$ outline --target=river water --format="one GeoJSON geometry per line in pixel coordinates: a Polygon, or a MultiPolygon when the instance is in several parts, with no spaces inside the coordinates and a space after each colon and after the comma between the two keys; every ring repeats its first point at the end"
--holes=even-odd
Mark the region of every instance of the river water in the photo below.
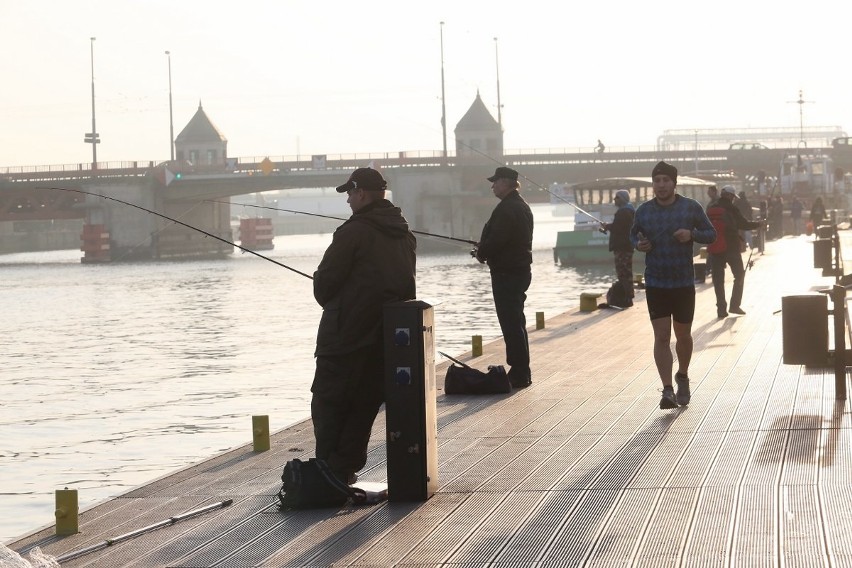
{"type": "MultiPolygon", "coordinates": [[[[0,255],[0,336],[3,340],[0,415],[0,543],[53,523],[54,489],[77,488],[81,509],[215,454],[251,441],[251,415],[268,414],[273,432],[308,417],[315,334],[320,315],[309,279],[250,254],[235,254],[224,260],[96,265],[80,264],[80,250],[0,255]]],[[[461,248],[458,254],[418,255],[417,296],[434,305],[436,349],[452,355],[470,351],[471,335],[481,335],[486,342],[500,335],[491,297],[488,270],[461,248]]],[[[536,219],[533,277],[525,312],[531,326],[538,310],[550,318],[578,304],[580,291],[603,287],[613,279],[612,267],[565,268],[554,265],[552,251],[557,232],[571,227],[567,217],[554,217],[551,205],[532,205],[536,219]]],[[[276,236],[274,249],[263,254],[308,274],[313,272],[332,235],[276,236]]]]}

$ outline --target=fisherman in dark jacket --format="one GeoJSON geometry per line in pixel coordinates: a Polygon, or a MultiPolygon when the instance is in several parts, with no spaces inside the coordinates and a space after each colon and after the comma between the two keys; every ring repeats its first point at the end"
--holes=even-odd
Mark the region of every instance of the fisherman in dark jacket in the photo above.
{"type": "Polygon", "coordinates": [[[728,316],[728,312],[736,314],[746,315],[741,306],[744,284],[743,280],[745,272],[740,245],[740,231],[756,229],[762,224],[757,221],[748,221],[734,204],[736,193],[734,188],[728,185],[722,188],[720,198],[708,207],[707,214],[717,231],[717,240],[707,247],[712,269],[712,279],[716,296],[717,316],[720,320],[728,316]],[[724,282],[726,265],[730,266],[734,281],[730,304],[726,303],[724,282]]]}
{"type": "Polygon", "coordinates": [[[632,306],[634,297],[632,264],[634,248],[629,235],[633,222],[635,210],[630,201],[630,196],[627,190],[622,189],[617,191],[613,200],[618,208],[611,223],[601,222],[602,231],[609,232],[609,251],[613,252],[616,275],[619,283],[623,289],[627,302],[622,307],[632,306]]]}
{"type": "Polygon", "coordinates": [[[480,240],[472,253],[480,262],[487,263],[490,269],[494,303],[506,347],[506,359],[510,369],[507,375],[514,388],[525,388],[531,384],[530,358],[524,306],[527,291],[531,282],[533,218],[530,208],[519,192],[518,172],[508,167],[498,167],[493,176],[487,178],[492,184],[493,193],[500,200],[483,229],[480,240]]]}
{"type": "Polygon", "coordinates": [[[357,478],[355,474],[366,464],[368,444],[374,420],[384,399],[384,366],[382,329],[383,303],[415,298],[415,259],[416,241],[400,209],[385,198],[386,182],[378,171],[370,168],[359,168],[352,173],[348,181],[337,188],[338,193],[346,192],[353,215],[334,231],[332,241],[313,276],[314,298],[324,308],[318,330],[316,352],[317,366],[312,388],[311,414],[316,440],[316,457],[324,459],[341,480],[352,484],[357,478]]]}

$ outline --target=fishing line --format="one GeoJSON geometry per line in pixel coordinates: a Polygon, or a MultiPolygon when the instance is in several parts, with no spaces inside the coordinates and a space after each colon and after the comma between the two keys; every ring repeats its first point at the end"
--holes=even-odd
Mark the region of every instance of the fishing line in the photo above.
{"type": "Polygon", "coordinates": [[[196,231],[249,253],[310,279],[314,279],[309,275],[250,249],[241,246],[216,235],[168,216],[135,204],[113,197],[91,192],[75,189],[56,187],[39,187],[35,189],[43,189],[56,190],[79,193],[110,200],[139,209],[146,212],[168,220],[180,225],[196,231]]]}
{"type": "MultiPolygon", "coordinates": [[[[128,249],[126,253],[115,259],[116,262],[120,262],[132,253],[134,249],[143,246],[150,237],[146,237],[141,239],[128,247],[128,249]]],[[[159,236],[164,231],[174,224],[164,223],[163,226],[152,231],[151,236],[159,236]]],[[[193,210],[200,206],[200,202],[187,210],[180,216],[184,218],[190,214],[193,210]]]]}
{"type": "MultiPolygon", "coordinates": [[[[346,221],[346,219],[338,217],[319,214],[301,211],[265,206],[246,204],[237,204],[225,201],[209,200],[204,200],[211,203],[228,204],[234,206],[251,207],[261,209],[265,209],[284,212],[307,215],[335,220],[346,221]]],[[[423,231],[412,230],[410,232],[417,234],[450,240],[472,245],[476,245],[476,241],[431,233],[423,231]]]]}
{"type": "MultiPolygon", "coordinates": [[[[519,176],[528,182],[541,190],[545,191],[554,197],[573,207],[581,213],[586,215],[599,223],[603,223],[603,221],[577,205],[537,183],[526,176],[519,172],[519,176]]],[[[508,167],[507,164],[457,139],[456,142],[462,145],[501,166],[508,167]]]]}

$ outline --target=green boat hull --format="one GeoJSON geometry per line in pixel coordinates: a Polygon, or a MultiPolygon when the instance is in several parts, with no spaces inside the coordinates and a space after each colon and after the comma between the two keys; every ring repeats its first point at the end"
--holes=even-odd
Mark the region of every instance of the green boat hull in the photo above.
{"type": "MultiPolygon", "coordinates": [[[[593,229],[589,230],[561,231],[557,235],[556,244],[553,249],[554,261],[564,266],[570,266],[611,263],[613,262],[613,254],[608,249],[609,235],[593,229]]],[[[643,255],[633,254],[634,266],[642,266],[643,255]]]]}

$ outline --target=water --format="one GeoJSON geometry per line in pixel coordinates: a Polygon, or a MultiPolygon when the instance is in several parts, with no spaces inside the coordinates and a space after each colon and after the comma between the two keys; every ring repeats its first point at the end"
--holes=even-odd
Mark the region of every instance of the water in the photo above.
{"type": "MultiPolygon", "coordinates": [[[[252,255],[236,254],[226,260],[98,265],[81,265],[79,250],[0,255],[0,335],[3,339],[0,416],[0,543],[53,523],[54,489],[77,488],[81,509],[215,454],[251,441],[251,415],[268,414],[273,432],[309,416],[309,388],[314,369],[313,350],[320,309],[314,302],[310,280],[252,255]]],[[[417,279],[418,297],[434,304],[436,349],[455,355],[470,350],[470,336],[479,334],[486,342],[500,335],[491,297],[487,267],[475,262],[464,249],[456,255],[419,255],[417,279]]],[[[611,266],[577,270],[555,266],[551,255],[556,233],[569,227],[566,217],[553,218],[551,205],[533,205],[536,222],[533,280],[525,312],[531,324],[538,310],[550,318],[578,304],[580,291],[603,286],[613,278],[611,266]]],[[[277,236],[274,250],[264,254],[310,275],[331,239],[330,235],[277,236]]]]}

